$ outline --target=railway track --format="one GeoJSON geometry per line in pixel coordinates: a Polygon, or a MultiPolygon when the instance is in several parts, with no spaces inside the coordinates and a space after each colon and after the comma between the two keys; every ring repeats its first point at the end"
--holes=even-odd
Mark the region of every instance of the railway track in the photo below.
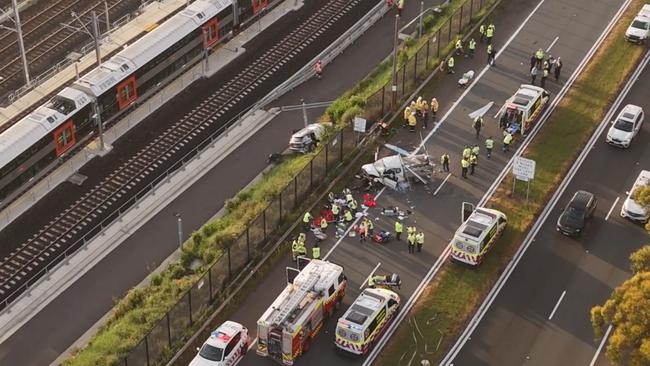
{"type": "MultiPolygon", "coordinates": [[[[22,28],[26,51],[26,55],[30,69],[30,75],[38,75],[46,70],[53,64],[63,59],[70,53],[92,39],[86,33],[76,32],[60,25],[73,20],[70,13],[74,10],[83,22],[89,22],[92,10],[96,11],[100,20],[100,30],[105,30],[106,26],[103,22],[105,15],[105,4],[103,0],[56,0],[51,2],[40,2],[27,10],[21,16],[22,28]]],[[[15,32],[5,31],[0,34],[0,60],[6,60],[0,67],[0,95],[4,101],[7,94],[19,88],[25,83],[22,64],[15,32]]],[[[108,6],[110,19],[115,19],[135,10],[140,4],[140,0],[105,0],[108,6]]]]}
{"type": "Polygon", "coordinates": [[[114,219],[118,216],[118,208],[136,195],[144,195],[143,190],[159,177],[166,169],[182,167],[179,160],[190,148],[201,145],[222,118],[258,87],[298,55],[341,18],[364,0],[330,0],[281,40],[244,68],[188,113],[109,175],[0,262],[0,309],[4,308],[30,285],[36,282],[41,275],[63,258],[63,253],[67,254],[83,245],[85,238],[90,238],[99,232],[97,225],[101,220],[114,219]]]}

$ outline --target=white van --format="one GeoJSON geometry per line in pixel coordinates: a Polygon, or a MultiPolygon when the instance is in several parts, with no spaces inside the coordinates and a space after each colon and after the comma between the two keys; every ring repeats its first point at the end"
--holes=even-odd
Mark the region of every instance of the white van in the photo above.
{"type": "Polygon", "coordinates": [[[645,4],[642,8],[632,22],[626,31],[625,36],[624,36],[627,41],[635,43],[640,43],[646,41],[650,36],[650,4],[645,4]]]}
{"type": "Polygon", "coordinates": [[[647,210],[636,202],[632,197],[636,189],[642,186],[650,184],[650,171],[642,170],[636,180],[632,189],[628,192],[626,192],[628,196],[623,203],[621,210],[621,216],[629,219],[634,221],[647,222],[650,215],[647,210]]]}
{"type": "Polygon", "coordinates": [[[397,313],[400,303],[400,298],[396,293],[390,290],[381,288],[366,288],[358,297],[342,317],[338,321],[336,329],[336,335],[335,344],[340,349],[358,355],[366,354],[370,349],[371,345],[375,342],[384,331],[397,313]]]}
{"type": "Polygon", "coordinates": [[[451,259],[475,266],[481,263],[488,251],[492,248],[494,243],[505,229],[507,222],[507,218],[505,214],[497,210],[482,207],[478,207],[460,227],[456,232],[452,240],[451,259]]]}

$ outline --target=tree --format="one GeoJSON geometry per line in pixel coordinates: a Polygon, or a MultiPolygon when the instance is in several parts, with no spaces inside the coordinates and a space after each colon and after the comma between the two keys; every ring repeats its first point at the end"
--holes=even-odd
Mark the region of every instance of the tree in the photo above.
{"type": "Polygon", "coordinates": [[[595,306],[591,311],[591,320],[596,336],[601,337],[610,324],[613,328],[612,333],[608,340],[606,356],[615,365],[645,366],[650,365],[650,270],[650,246],[646,246],[631,255],[631,266],[635,276],[626,281],[612,293],[611,297],[601,306],[595,306]]]}
{"type": "Polygon", "coordinates": [[[631,255],[630,258],[631,263],[630,267],[633,273],[637,274],[643,272],[650,272],[650,245],[646,245],[631,255]]]}
{"type": "MultiPolygon", "coordinates": [[[[632,194],[632,199],[647,210],[650,210],[650,185],[644,185],[637,188],[632,194]]],[[[650,220],[645,227],[647,231],[650,231],[650,220]]]]}

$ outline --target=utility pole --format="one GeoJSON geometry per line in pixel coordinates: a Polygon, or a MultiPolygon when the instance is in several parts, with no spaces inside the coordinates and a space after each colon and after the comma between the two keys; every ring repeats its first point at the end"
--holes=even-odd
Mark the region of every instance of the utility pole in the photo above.
{"type": "Polygon", "coordinates": [[[18,6],[17,0],[12,0],[13,14],[13,21],[16,28],[11,28],[0,24],[0,28],[6,29],[17,33],[17,38],[23,66],[25,82],[28,87],[31,86],[31,81],[29,73],[29,68],[26,56],[26,53],[23,38],[18,6]]]}
{"type": "Polygon", "coordinates": [[[395,106],[397,101],[397,58],[398,38],[398,34],[399,14],[396,14],[395,17],[394,42],[393,49],[392,80],[392,84],[391,88],[392,92],[392,105],[395,106]]]}
{"type": "Polygon", "coordinates": [[[305,99],[300,99],[302,107],[303,118],[305,127],[309,124],[308,119],[306,108],[306,104],[304,100],[305,99]]]}

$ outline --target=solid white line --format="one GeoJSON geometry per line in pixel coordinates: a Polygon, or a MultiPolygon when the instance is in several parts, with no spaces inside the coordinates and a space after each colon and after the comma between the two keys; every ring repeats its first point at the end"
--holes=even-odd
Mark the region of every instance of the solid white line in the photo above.
{"type": "Polygon", "coordinates": [[[493,118],[497,118],[500,113],[506,108],[506,104],[504,103],[501,107],[493,117],[493,118]]]}
{"type": "MultiPolygon", "coordinates": [[[[618,107],[622,102],[638,77],[650,60],[650,50],[644,55],[644,59],[629,79],[621,92],[616,99],[585,147],[556,192],[555,192],[528,234],[510,262],[509,262],[501,276],[497,281],[471,320],[461,336],[450,350],[441,363],[441,365],[448,365],[457,355],[468,340],[475,329],[492,304],[519,262],[525,253],[553,208],[575,174],[586,158],[592,147],[596,142],[607,126],[609,121],[618,107]]],[[[601,36],[589,53],[593,54],[608,32],[620,17],[630,3],[630,0],[626,0],[601,36]]]]}
{"type": "Polygon", "coordinates": [[[614,209],[618,202],[620,198],[621,197],[616,197],[616,199],[608,212],[605,218],[605,220],[606,222],[609,218],[614,209]]]}
{"type": "MultiPolygon", "coordinates": [[[[465,90],[460,96],[452,105],[430,132],[416,149],[413,153],[417,153],[439,128],[465,97],[479,81],[485,73],[489,70],[491,66],[486,65],[470,85],[465,90]]],[[[507,41],[503,45],[497,53],[495,57],[495,61],[499,57],[519,33],[546,0],[541,0],[537,5],[524,20],[507,41]]]]}
{"type": "Polygon", "coordinates": [[[249,345],[248,350],[249,351],[253,348],[254,348],[258,340],[257,336],[249,345]]]}
{"type": "MultiPolygon", "coordinates": [[[[323,260],[326,260],[340,244],[347,236],[352,227],[357,224],[360,219],[365,216],[359,216],[352,222],[346,230],[344,234],[339,238],[335,244],[327,253],[323,258],[323,260]]],[[[382,194],[385,191],[386,187],[383,187],[378,193],[375,197],[375,200],[379,198],[382,194]]],[[[364,215],[368,211],[368,207],[366,207],[363,211],[364,215]]]]}
{"type": "Polygon", "coordinates": [[[437,194],[443,186],[447,181],[452,174],[450,173],[449,173],[433,194],[435,197],[437,194]]]}
{"type": "Polygon", "coordinates": [[[555,306],[550,314],[548,318],[548,320],[551,320],[559,306],[564,297],[566,293],[566,291],[567,290],[563,291],[555,306]]]}
{"type": "Polygon", "coordinates": [[[589,365],[590,366],[594,366],[601,351],[612,329],[612,325],[611,325],[607,328],[606,332],[603,337],[599,346],[596,351],[596,352],[589,365]]]}
{"type": "Polygon", "coordinates": [[[381,264],[381,262],[378,262],[377,264],[370,273],[364,280],[359,288],[361,290],[366,285],[368,281],[374,274],[378,268],[381,264]]]}
{"type": "Polygon", "coordinates": [[[548,47],[545,52],[548,53],[558,40],[559,38],[559,36],[557,36],[554,40],[548,47]]]}

